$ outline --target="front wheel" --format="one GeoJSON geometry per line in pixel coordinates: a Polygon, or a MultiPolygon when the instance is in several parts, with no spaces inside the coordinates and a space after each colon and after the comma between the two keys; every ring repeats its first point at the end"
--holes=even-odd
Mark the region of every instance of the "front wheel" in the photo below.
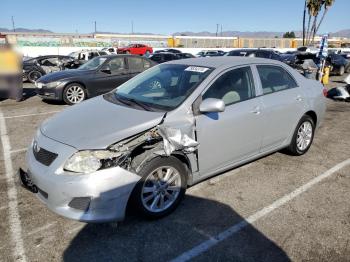
{"type": "Polygon", "coordinates": [[[81,102],[86,99],[86,92],[83,86],[77,83],[71,83],[73,84],[69,84],[64,90],[63,95],[63,99],[66,104],[71,105],[77,104],[81,102]]]}
{"type": "Polygon", "coordinates": [[[313,141],[314,134],[315,128],[315,124],[313,120],[310,116],[306,115],[304,115],[299,122],[296,128],[290,145],[287,149],[290,153],[297,156],[305,154],[309,149],[310,148],[313,141]]]}
{"type": "Polygon", "coordinates": [[[33,83],[41,77],[42,77],[42,73],[38,71],[32,71],[28,73],[27,78],[29,82],[33,83]]]}
{"type": "Polygon", "coordinates": [[[343,66],[342,65],[339,69],[338,75],[341,76],[345,73],[345,67],[343,66]]]}
{"type": "Polygon", "coordinates": [[[170,214],[177,207],[184,196],[187,184],[187,168],[183,163],[173,156],[168,157],[158,157],[153,159],[144,166],[138,174],[143,177],[138,183],[135,188],[132,196],[138,210],[147,218],[159,218],[170,214]]]}

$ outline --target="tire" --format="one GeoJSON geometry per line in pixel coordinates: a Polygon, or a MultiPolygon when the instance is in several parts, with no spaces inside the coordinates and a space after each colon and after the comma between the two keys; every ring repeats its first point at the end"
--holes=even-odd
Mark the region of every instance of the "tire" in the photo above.
{"type": "Polygon", "coordinates": [[[345,73],[345,68],[346,67],[342,66],[339,68],[338,75],[341,76],[345,73]]]}
{"type": "Polygon", "coordinates": [[[183,198],[186,190],[188,170],[186,165],[176,158],[172,156],[168,157],[156,157],[144,165],[138,174],[142,177],[135,187],[132,194],[132,199],[135,206],[142,216],[149,219],[155,219],[163,217],[174,211],[183,198]],[[173,180],[169,185],[164,181],[167,177],[168,170],[170,170],[168,180],[173,180]],[[159,176],[163,176],[161,180],[159,180],[159,176]]]}
{"type": "Polygon", "coordinates": [[[64,90],[63,93],[63,99],[66,104],[71,105],[72,105],[80,103],[86,99],[87,97],[86,91],[84,87],[80,84],[76,83],[70,83],[72,84],[67,85],[64,90]]]}
{"type": "Polygon", "coordinates": [[[298,156],[305,154],[309,149],[310,148],[313,141],[315,129],[315,124],[312,118],[308,115],[304,115],[300,120],[294,132],[291,143],[287,149],[287,151],[293,155],[298,156]],[[305,132],[305,129],[309,131],[305,132]]]}
{"type": "Polygon", "coordinates": [[[44,75],[39,71],[33,70],[35,71],[31,71],[27,74],[27,78],[29,82],[33,83],[41,77],[44,75]]]}

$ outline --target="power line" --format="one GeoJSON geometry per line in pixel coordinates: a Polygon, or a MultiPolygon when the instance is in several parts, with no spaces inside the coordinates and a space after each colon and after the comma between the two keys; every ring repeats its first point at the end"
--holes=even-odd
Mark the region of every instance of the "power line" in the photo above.
{"type": "Polygon", "coordinates": [[[15,26],[14,17],[13,16],[11,17],[12,21],[13,32],[15,32],[15,26]]]}

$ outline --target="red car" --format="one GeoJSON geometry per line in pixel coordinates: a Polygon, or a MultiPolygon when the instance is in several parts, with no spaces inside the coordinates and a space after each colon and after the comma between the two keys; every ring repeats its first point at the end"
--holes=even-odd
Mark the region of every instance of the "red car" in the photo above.
{"type": "Polygon", "coordinates": [[[117,51],[118,54],[126,54],[141,55],[153,53],[153,48],[146,45],[140,44],[132,44],[128,46],[123,48],[118,48],[117,51]]]}

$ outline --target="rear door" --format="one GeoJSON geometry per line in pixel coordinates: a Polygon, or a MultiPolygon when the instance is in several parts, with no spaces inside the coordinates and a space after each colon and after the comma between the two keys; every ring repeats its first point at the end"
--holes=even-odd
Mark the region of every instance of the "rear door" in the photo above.
{"type": "Polygon", "coordinates": [[[260,85],[263,93],[261,97],[263,105],[263,110],[264,124],[262,127],[263,136],[262,147],[262,151],[268,151],[274,148],[277,148],[284,144],[294,130],[304,110],[304,97],[301,89],[294,78],[281,66],[275,65],[258,65],[256,66],[260,81],[260,85]]]}
{"type": "Polygon", "coordinates": [[[127,66],[124,57],[115,57],[105,62],[101,69],[97,72],[95,77],[91,78],[91,84],[89,89],[94,95],[98,95],[106,93],[114,89],[129,79],[127,66]]]}
{"type": "Polygon", "coordinates": [[[143,71],[144,71],[144,59],[141,57],[127,57],[128,70],[127,75],[128,79],[129,79],[135,76],[143,71]]]}

